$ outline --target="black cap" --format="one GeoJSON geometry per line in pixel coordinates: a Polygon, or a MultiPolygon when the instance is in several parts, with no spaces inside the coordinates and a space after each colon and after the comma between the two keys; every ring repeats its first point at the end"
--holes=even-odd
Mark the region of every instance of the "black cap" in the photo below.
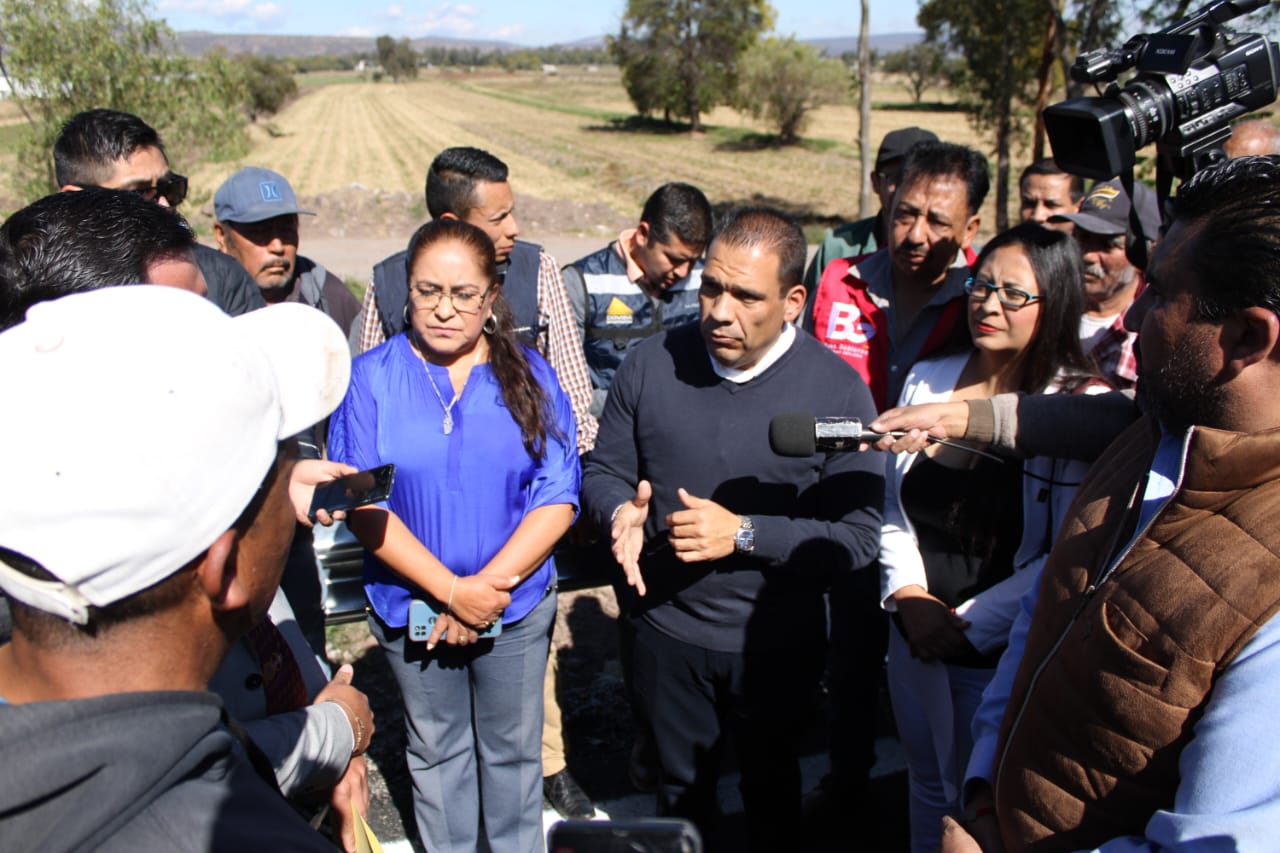
{"type": "MultiPolygon", "coordinates": [[[[1070,221],[1083,230],[1095,234],[1111,236],[1129,233],[1131,203],[1118,178],[1096,184],[1083,201],[1078,213],[1052,216],[1050,222],[1070,221]]],[[[1161,221],[1158,202],[1155,193],[1143,184],[1135,182],[1134,190],[1139,217],[1146,240],[1155,240],[1159,238],[1161,221]]]]}
{"type": "Polygon", "coordinates": [[[933,132],[913,126],[891,131],[884,137],[878,151],[875,164],[877,169],[887,162],[903,159],[913,146],[921,142],[938,142],[939,138],[933,132]]]}

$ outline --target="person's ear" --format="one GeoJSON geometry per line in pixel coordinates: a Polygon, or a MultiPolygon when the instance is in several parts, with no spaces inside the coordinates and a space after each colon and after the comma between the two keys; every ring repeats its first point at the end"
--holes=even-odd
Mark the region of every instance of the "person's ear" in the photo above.
{"type": "Polygon", "coordinates": [[[1220,337],[1224,358],[1223,370],[1228,378],[1233,378],[1250,366],[1265,361],[1280,362],[1280,318],[1270,309],[1258,305],[1234,312],[1223,322],[1220,337]]]}
{"type": "Polygon", "coordinates": [[[233,528],[220,535],[198,560],[197,576],[201,589],[210,602],[211,609],[218,611],[234,611],[248,606],[250,602],[250,591],[238,573],[235,557],[238,533],[233,528]]]}
{"type": "Polygon", "coordinates": [[[461,221],[461,217],[458,216],[452,212],[446,212],[441,214],[438,218],[443,220],[446,219],[450,220],[461,221]]]}
{"type": "Polygon", "coordinates": [[[980,215],[974,214],[966,222],[961,244],[961,249],[968,249],[971,245],[973,240],[977,235],[980,224],[980,215]]]}
{"type": "Polygon", "coordinates": [[[795,284],[784,295],[785,307],[784,316],[787,322],[794,323],[803,311],[807,298],[807,292],[803,284],[795,284]]]}
{"type": "Polygon", "coordinates": [[[636,229],[635,236],[635,240],[638,245],[642,247],[647,247],[650,237],[650,229],[647,222],[641,221],[636,229]]]}
{"type": "Polygon", "coordinates": [[[83,188],[81,186],[73,184],[63,184],[59,189],[60,192],[70,192],[79,191],[83,188]]]}
{"type": "Polygon", "coordinates": [[[218,248],[220,252],[227,253],[227,240],[226,227],[219,221],[215,220],[213,223],[213,231],[218,248]]]}

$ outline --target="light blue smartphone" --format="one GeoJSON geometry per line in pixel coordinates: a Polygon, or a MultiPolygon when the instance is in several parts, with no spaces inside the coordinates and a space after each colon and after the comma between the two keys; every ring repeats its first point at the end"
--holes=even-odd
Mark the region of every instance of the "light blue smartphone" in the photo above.
{"type": "MultiPolygon", "coordinates": [[[[424,642],[428,639],[440,611],[434,608],[434,603],[422,600],[413,600],[410,605],[408,623],[408,635],[410,640],[424,642]]],[[[490,639],[502,634],[502,620],[500,616],[491,627],[477,632],[481,639],[490,639]]]]}

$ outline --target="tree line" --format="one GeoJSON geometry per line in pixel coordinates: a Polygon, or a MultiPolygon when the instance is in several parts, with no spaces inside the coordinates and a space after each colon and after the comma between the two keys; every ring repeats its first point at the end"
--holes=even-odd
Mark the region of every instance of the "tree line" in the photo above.
{"type": "MultiPolygon", "coordinates": [[[[1052,100],[1085,94],[1068,73],[1076,55],[1099,47],[1118,46],[1129,36],[1135,8],[1142,24],[1156,29],[1188,14],[1194,0],[1137,0],[1136,5],[1112,0],[923,0],[917,18],[926,35],[923,42],[880,58],[879,70],[902,76],[917,103],[932,86],[946,85],[969,114],[975,130],[993,140],[998,230],[1006,227],[1012,150],[1026,141],[1028,125],[1032,126],[1031,159],[1045,156],[1045,140],[1041,114],[1052,100]]],[[[771,121],[782,143],[796,142],[807,111],[849,95],[862,107],[863,125],[869,124],[867,78],[876,67],[868,49],[844,56],[841,64],[789,39],[764,38],[775,18],[768,0],[628,0],[619,32],[608,41],[632,102],[639,114],[685,120],[694,132],[702,130],[701,116],[716,105],[731,105],[771,121]]],[[[1280,6],[1270,5],[1254,17],[1254,25],[1280,19],[1280,6]]],[[[860,135],[865,187],[870,144],[865,132],[860,135]]],[[[861,27],[864,46],[869,25],[869,5],[863,0],[861,27]]],[[[1232,22],[1237,29],[1248,28],[1248,19],[1232,22]]]]}

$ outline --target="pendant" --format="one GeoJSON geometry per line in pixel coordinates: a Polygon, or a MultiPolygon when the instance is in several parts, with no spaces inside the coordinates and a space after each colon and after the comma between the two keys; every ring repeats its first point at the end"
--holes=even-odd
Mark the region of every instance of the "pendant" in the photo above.
{"type": "Polygon", "coordinates": [[[442,424],[442,430],[445,435],[451,434],[454,425],[451,412],[446,412],[442,424]]]}

